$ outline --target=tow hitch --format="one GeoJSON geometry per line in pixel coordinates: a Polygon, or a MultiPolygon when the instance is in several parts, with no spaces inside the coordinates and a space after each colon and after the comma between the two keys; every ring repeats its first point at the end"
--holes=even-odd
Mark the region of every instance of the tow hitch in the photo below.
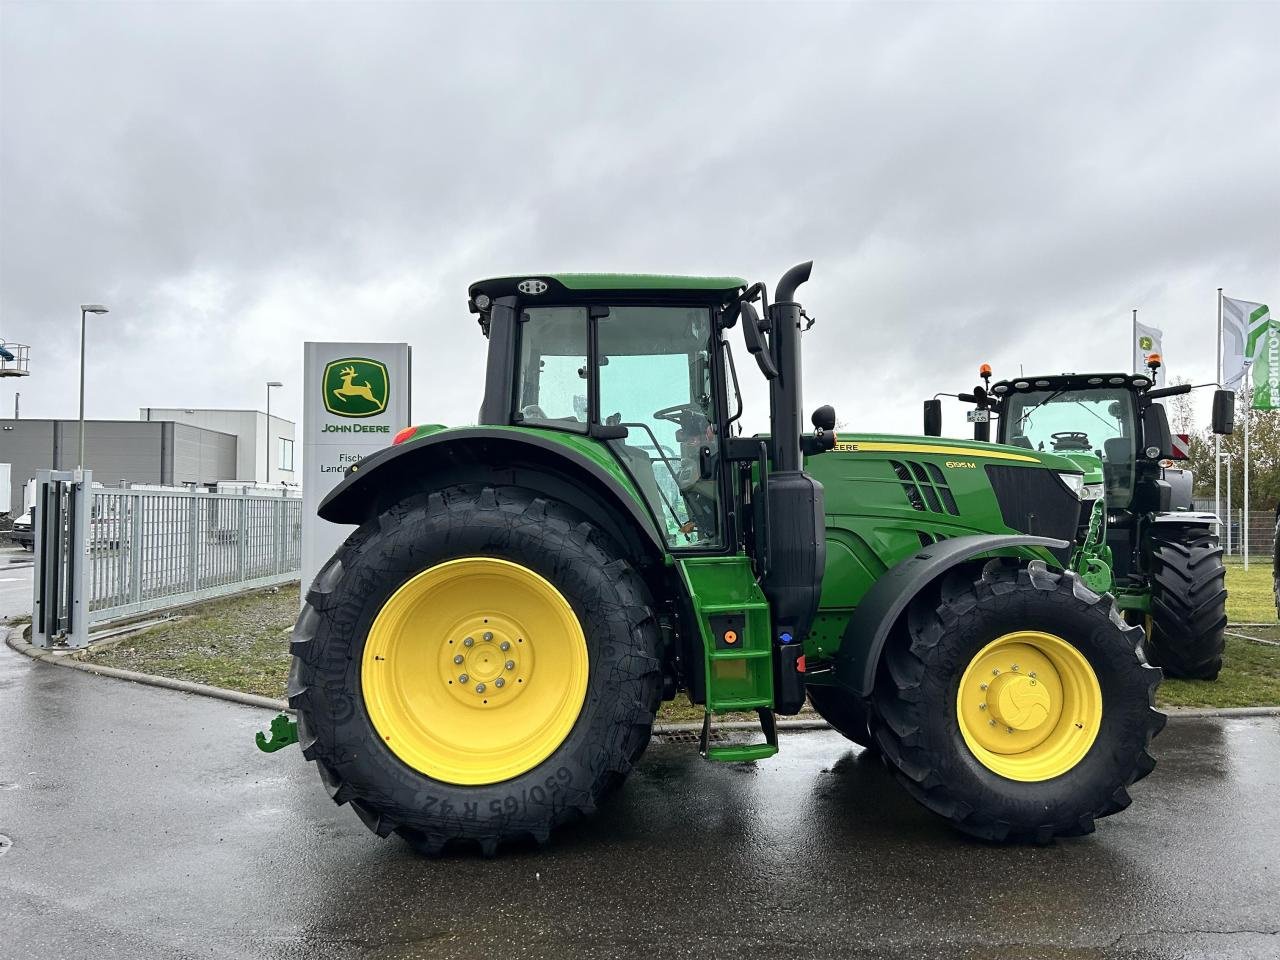
{"type": "Polygon", "coordinates": [[[260,731],[256,733],[255,740],[258,748],[263,752],[272,753],[298,742],[297,723],[285,713],[281,713],[271,721],[269,737],[260,731]]]}

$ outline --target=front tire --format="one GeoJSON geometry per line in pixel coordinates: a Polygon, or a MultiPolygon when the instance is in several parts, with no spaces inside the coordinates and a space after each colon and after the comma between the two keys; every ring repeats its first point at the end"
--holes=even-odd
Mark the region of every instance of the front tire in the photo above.
{"type": "Polygon", "coordinates": [[[1222,548],[1216,535],[1204,528],[1191,527],[1162,532],[1157,528],[1152,537],[1152,566],[1151,631],[1144,648],[1150,662],[1163,668],[1167,676],[1185,679],[1215,680],[1220,672],[1225,643],[1226,609],[1225,569],[1222,548]]]}
{"type": "Polygon", "coordinates": [[[1137,649],[1138,628],[1126,626],[1114,611],[1113,601],[1091,592],[1074,573],[1052,573],[1038,560],[1016,571],[993,562],[976,583],[952,577],[934,598],[915,601],[886,648],[874,693],[873,733],[888,766],[914,798],[964,832],[984,840],[1045,843],[1055,838],[1090,833],[1096,820],[1124,809],[1130,802],[1126,787],[1148,774],[1155,765],[1147,747],[1166,719],[1152,707],[1161,671],[1144,663],[1137,649]]]}
{"type": "Polygon", "coordinates": [[[586,813],[627,774],[647,744],[661,691],[660,638],[647,586],[614,542],[570,506],[518,488],[462,485],[402,500],[355,532],[315,579],[294,633],[289,691],[305,759],[315,762],[335,803],[350,803],[363,822],[382,837],[394,832],[428,854],[462,841],[491,854],[505,841],[546,841],[552,829],[586,813]]]}
{"type": "Polygon", "coordinates": [[[845,737],[861,747],[874,750],[875,744],[870,732],[870,715],[865,702],[841,687],[834,685],[815,685],[808,686],[807,692],[810,703],[823,720],[845,737]]]}

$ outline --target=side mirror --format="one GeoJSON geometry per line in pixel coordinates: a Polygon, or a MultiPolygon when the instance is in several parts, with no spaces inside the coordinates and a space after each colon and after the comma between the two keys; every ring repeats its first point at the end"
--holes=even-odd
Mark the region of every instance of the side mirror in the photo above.
{"type": "Polygon", "coordinates": [[[761,331],[759,314],[751,303],[743,301],[740,308],[740,316],[742,321],[744,337],[748,351],[753,355],[761,372],[767,380],[775,380],[779,373],[774,363],[767,343],[761,331]]]}
{"type": "Polygon", "coordinates": [[[811,415],[811,422],[816,429],[830,432],[836,429],[836,414],[832,405],[824,405],[817,408],[811,415]]]}
{"type": "Polygon", "coordinates": [[[924,436],[941,437],[942,421],[942,408],[940,399],[934,398],[923,402],[924,436]]]}
{"type": "Polygon", "coordinates": [[[1172,451],[1172,437],[1163,405],[1159,403],[1151,403],[1143,413],[1143,449],[1138,452],[1148,460],[1157,460],[1169,457],[1172,451]]]}
{"type": "Polygon", "coordinates": [[[1212,433],[1219,435],[1231,435],[1233,432],[1235,412],[1235,396],[1231,390],[1219,389],[1214,392],[1212,414],[1212,433]]]}

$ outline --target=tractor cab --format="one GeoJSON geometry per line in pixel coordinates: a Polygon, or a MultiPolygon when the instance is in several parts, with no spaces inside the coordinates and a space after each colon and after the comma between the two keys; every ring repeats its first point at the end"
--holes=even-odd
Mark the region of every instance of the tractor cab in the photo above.
{"type": "Polygon", "coordinates": [[[1083,469],[1086,500],[1104,499],[1111,509],[1129,509],[1133,503],[1139,473],[1146,479],[1159,479],[1158,460],[1171,454],[1167,423],[1160,404],[1143,405],[1142,400],[1152,381],[1143,375],[1108,374],[1084,376],[1067,375],[999,382],[991,388],[991,395],[1001,403],[990,407],[997,415],[997,439],[1001,443],[1065,455],[1083,469]],[[1145,425],[1140,413],[1145,407],[1152,412],[1145,425]],[[1158,448],[1155,458],[1146,456],[1148,447],[1158,448]],[[1154,463],[1154,471],[1143,468],[1154,463]]]}
{"type": "Polygon", "coordinates": [[[742,410],[726,360],[725,309],[747,285],[735,277],[686,278],[616,275],[544,275],[483,280],[470,288],[470,304],[490,342],[488,370],[480,423],[554,431],[602,441],[641,494],[668,550],[714,551],[723,550],[733,534],[720,438],[728,435],[729,425],[742,410]]]}

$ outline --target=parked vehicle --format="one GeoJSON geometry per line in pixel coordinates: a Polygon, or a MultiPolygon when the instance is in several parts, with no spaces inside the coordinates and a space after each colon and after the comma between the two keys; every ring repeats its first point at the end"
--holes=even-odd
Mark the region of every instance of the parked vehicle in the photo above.
{"type": "Polygon", "coordinates": [[[29,509],[14,520],[8,535],[10,539],[28,551],[34,551],[33,509],[29,509]]]}
{"type": "MultiPolygon", "coordinates": [[[[979,367],[983,383],[958,398],[974,405],[969,412],[976,440],[989,441],[994,417],[998,442],[1026,449],[1048,450],[1073,460],[1084,473],[1083,502],[1071,565],[1095,591],[1114,594],[1122,614],[1146,628],[1145,654],[1171,677],[1214,680],[1221,669],[1226,622],[1225,567],[1214,514],[1191,512],[1191,471],[1177,471],[1175,483],[1160,464],[1173,454],[1173,439],[1161,398],[1185,394],[1195,388],[1187,384],[1155,388],[1159,357],[1151,356],[1148,374],[1099,373],[1023,376],[990,384],[990,366],[979,367]]],[[[1234,424],[1234,394],[1218,388],[1213,401],[1213,433],[1229,436],[1234,424]]],[[[936,397],[924,403],[924,433],[935,436],[941,433],[941,403],[936,397]]]]}
{"type": "Polygon", "coordinates": [[[806,429],[801,418],[801,332],[812,325],[795,296],[811,269],[807,263],[786,271],[768,304],[764,285],[735,278],[566,274],[495,278],[472,285],[468,303],[489,343],[484,397],[477,427],[418,426],[352,468],[318,508],[325,520],[359,526],[312,582],[293,634],[289,702],[297,711],[296,731],[283,714],[258,744],[270,751],[296,738],[335,801],[348,804],[380,837],[395,833],[427,853],[462,842],[492,853],[502,842],[546,841],[553,829],[590,812],[626,777],[648,743],[658,704],[682,691],[705,709],[701,751],[709,761],[756,762],[780,750],[774,716],[798,713],[807,697],[840,732],[879,754],[910,796],[966,833],[991,841],[1038,842],[1083,834],[1129,804],[1127,787],[1155,767],[1147,745],[1165,721],[1152,704],[1160,673],[1137,652],[1142,633],[1066,566],[1082,507],[1082,468],[1068,457],[1019,447],[872,434],[835,437],[835,410],[819,406],[806,429]],[[741,436],[738,378],[726,334],[737,326],[770,389],[770,436],[741,436]],[[711,744],[713,716],[739,710],[759,715],[762,743],[711,744]]]}

